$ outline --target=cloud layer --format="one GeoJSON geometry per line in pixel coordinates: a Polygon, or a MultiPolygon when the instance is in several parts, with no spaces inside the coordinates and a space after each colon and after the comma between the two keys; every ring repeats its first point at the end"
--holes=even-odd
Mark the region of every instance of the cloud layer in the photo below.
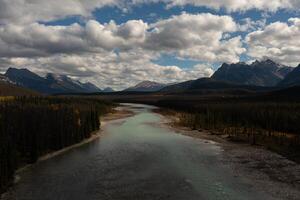
{"type": "Polygon", "coordinates": [[[239,60],[239,55],[246,50],[242,47],[241,38],[237,37],[229,39],[223,39],[224,34],[236,31],[237,25],[230,16],[220,16],[209,14],[202,14],[194,15],[184,14],[160,21],[149,25],[141,20],[131,20],[119,25],[112,21],[107,24],[101,24],[94,20],[89,20],[83,28],[80,24],[75,24],[68,26],[46,26],[42,24],[34,23],[27,25],[5,25],[0,27],[0,57],[23,57],[46,56],[60,53],[71,54],[100,53],[103,51],[112,51],[116,49],[123,51],[128,51],[138,48],[148,51],[171,53],[176,53],[180,56],[208,62],[233,62],[239,60]]]}
{"type": "Polygon", "coordinates": [[[191,5],[195,6],[206,7],[218,10],[224,7],[228,12],[243,11],[254,9],[274,12],[280,9],[293,10],[300,10],[300,1],[298,0],[240,0],[173,0],[75,0],[63,0],[63,7],[62,4],[62,0],[0,0],[0,24],[17,23],[28,23],[40,21],[48,21],[60,19],[68,16],[72,16],[76,15],[86,17],[91,17],[94,10],[106,6],[115,6],[121,8],[131,7],[137,5],[149,3],[156,3],[160,2],[165,3],[167,7],[191,5]]]}

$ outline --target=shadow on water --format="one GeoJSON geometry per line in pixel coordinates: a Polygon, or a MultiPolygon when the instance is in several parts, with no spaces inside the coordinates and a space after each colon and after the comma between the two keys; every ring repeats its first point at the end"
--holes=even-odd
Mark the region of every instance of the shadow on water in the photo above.
{"type": "Polygon", "coordinates": [[[14,198],[22,200],[91,200],[95,199],[108,200],[141,200],[170,199],[174,200],[225,199],[235,199],[239,200],[246,199],[273,199],[263,194],[259,194],[252,190],[251,186],[243,183],[242,178],[234,177],[232,171],[221,163],[221,154],[222,150],[217,144],[176,134],[160,125],[162,118],[150,110],[155,107],[136,104],[122,104],[136,113],[134,116],[124,119],[111,122],[105,128],[106,134],[100,139],[61,155],[35,165],[21,174],[21,180],[14,188],[14,198]]]}

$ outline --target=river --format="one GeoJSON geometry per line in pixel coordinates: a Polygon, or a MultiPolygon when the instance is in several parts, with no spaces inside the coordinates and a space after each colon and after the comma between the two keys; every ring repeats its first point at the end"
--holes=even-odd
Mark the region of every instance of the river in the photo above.
{"type": "Polygon", "coordinates": [[[267,194],[255,191],[252,185],[243,181],[243,177],[235,177],[231,168],[223,164],[221,157],[222,148],[213,142],[193,138],[174,133],[172,130],[162,125],[162,116],[152,112],[152,106],[126,104],[126,107],[134,112],[133,116],[123,119],[112,121],[106,124],[104,129],[105,133],[101,138],[92,142],[45,161],[40,162],[25,170],[20,174],[21,180],[13,187],[14,199],[23,200],[162,200],[166,199],[175,200],[198,200],[221,199],[239,200],[248,199],[258,200],[273,199],[267,194]]]}

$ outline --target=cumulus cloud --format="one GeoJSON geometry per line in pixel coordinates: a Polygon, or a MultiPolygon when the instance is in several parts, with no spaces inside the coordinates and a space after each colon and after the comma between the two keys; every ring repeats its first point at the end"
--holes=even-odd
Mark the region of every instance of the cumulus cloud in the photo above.
{"type": "Polygon", "coordinates": [[[119,25],[112,21],[106,24],[102,24],[94,20],[89,20],[84,27],[76,23],[69,26],[48,26],[37,23],[30,24],[25,26],[12,24],[6,25],[0,27],[0,57],[23,57],[48,56],[61,53],[68,54],[100,53],[103,51],[112,51],[117,49],[120,51],[129,51],[140,47],[146,51],[153,51],[159,53],[175,53],[180,57],[186,57],[207,62],[235,62],[239,60],[239,55],[245,51],[242,45],[241,38],[239,37],[224,39],[223,34],[237,31],[237,25],[231,17],[208,14],[201,14],[193,15],[184,13],[178,16],[174,16],[169,19],[161,20],[153,24],[149,25],[141,20],[131,20],[119,25]]]}
{"type": "Polygon", "coordinates": [[[93,19],[87,22],[85,28],[76,23],[69,26],[46,26],[42,24],[36,23],[24,26],[25,25],[17,25],[11,24],[3,26],[0,26],[0,57],[23,57],[44,56],[48,56],[53,54],[64,53],[80,54],[89,52],[94,53],[100,52],[104,50],[111,51],[116,48],[124,49],[133,48],[144,41],[147,27],[147,24],[141,21],[132,20],[120,25],[116,25],[113,21],[107,24],[101,24],[93,19]]]}
{"type": "Polygon", "coordinates": [[[207,44],[212,42],[214,43],[218,42],[221,38],[224,32],[234,32],[236,29],[236,25],[232,18],[228,16],[221,16],[213,15],[208,13],[195,15],[184,13],[182,15],[176,16],[171,17],[170,19],[162,20],[152,25],[153,30],[150,35],[148,39],[149,44],[152,45],[152,48],[164,48],[167,50],[182,48],[188,48],[195,44],[207,44]],[[210,42],[209,39],[214,39],[210,42]]]}
{"type": "Polygon", "coordinates": [[[201,14],[193,15],[184,13],[178,16],[174,16],[169,19],[159,21],[151,26],[154,29],[148,35],[146,42],[146,48],[156,50],[166,51],[166,53],[175,52],[181,57],[185,57],[210,62],[235,62],[239,60],[239,55],[246,50],[242,47],[241,37],[238,37],[227,40],[223,39],[223,35],[230,32],[235,32],[237,29],[237,25],[231,17],[227,16],[221,16],[209,14],[201,14]]]}
{"type": "Polygon", "coordinates": [[[295,66],[299,64],[300,58],[300,18],[290,18],[288,23],[280,22],[276,22],[271,24],[267,26],[262,30],[255,31],[247,35],[246,40],[249,47],[248,51],[248,55],[254,58],[258,59],[262,59],[266,57],[285,64],[295,66]]]}

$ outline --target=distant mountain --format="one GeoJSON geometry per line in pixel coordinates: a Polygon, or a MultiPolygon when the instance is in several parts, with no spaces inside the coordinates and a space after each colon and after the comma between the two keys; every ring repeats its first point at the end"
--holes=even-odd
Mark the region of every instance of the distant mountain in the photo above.
{"type": "Polygon", "coordinates": [[[300,65],[299,63],[298,67],[297,67],[285,77],[285,79],[279,83],[279,86],[284,87],[300,86],[300,65]]]}
{"type": "Polygon", "coordinates": [[[158,91],[165,87],[167,85],[159,83],[150,81],[144,81],[134,86],[124,90],[124,91],[137,92],[153,92],[158,91]]]}
{"type": "Polygon", "coordinates": [[[224,63],[213,75],[211,78],[215,80],[222,81],[226,81],[241,85],[251,85],[256,86],[273,87],[275,86],[284,79],[286,75],[290,73],[294,68],[281,65],[269,59],[264,61],[256,61],[249,65],[245,63],[228,64],[224,63]]]}
{"type": "Polygon", "coordinates": [[[112,88],[108,87],[104,89],[101,91],[105,93],[115,92],[112,88]]]}
{"type": "MultiPolygon", "coordinates": [[[[50,89],[47,80],[30,71],[26,69],[23,69],[9,68],[5,74],[6,77],[16,85],[22,87],[30,89],[43,93],[48,93],[50,89]]],[[[59,92],[59,91],[60,90],[56,91],[51,90],[52,93],[59,92]]]]}
{"type": "Polygon", "coordinates": [[[82,83],[76,80],[74,80],[65,75],[47,74],[46,77],[42,77],[32,72],[27,69],[21,69],[9,68],[3,77],[6,77],[9,81],[14,83],[15,85],[19,86],[40,92],[45,94],[66,93],[85,93],[100,92],[101,90],[97,87],[91,83],[82,83]]]}
{"type": "Polygon", "coordinates": [[[162,92],[180,92],[188,90],[191,86],[196,80],[189,80],[191,81],[187,81],[171,85],[165,87],[160,90],[162,92]]]}
{"type": "Polygon", "coordinates": [[[91,93],[97,92],[101,92],[101,89],[99,88],[95,85],[89,82],[85,83],[83,83],[82,86],[85,91],[91,93]]]}
{"type": "Polygon", "coordinates": [[[60,75],[49,73],[46,76],[46,78],[49,84],[52,89],[59,89],[63,92],[61,93],[88,93],[99,92],[101,91],[98,87],[93,84],[89,82],[85,83],[81,83],[80,81],[76,80],[74,80],[65,75],[60,75]]]}

